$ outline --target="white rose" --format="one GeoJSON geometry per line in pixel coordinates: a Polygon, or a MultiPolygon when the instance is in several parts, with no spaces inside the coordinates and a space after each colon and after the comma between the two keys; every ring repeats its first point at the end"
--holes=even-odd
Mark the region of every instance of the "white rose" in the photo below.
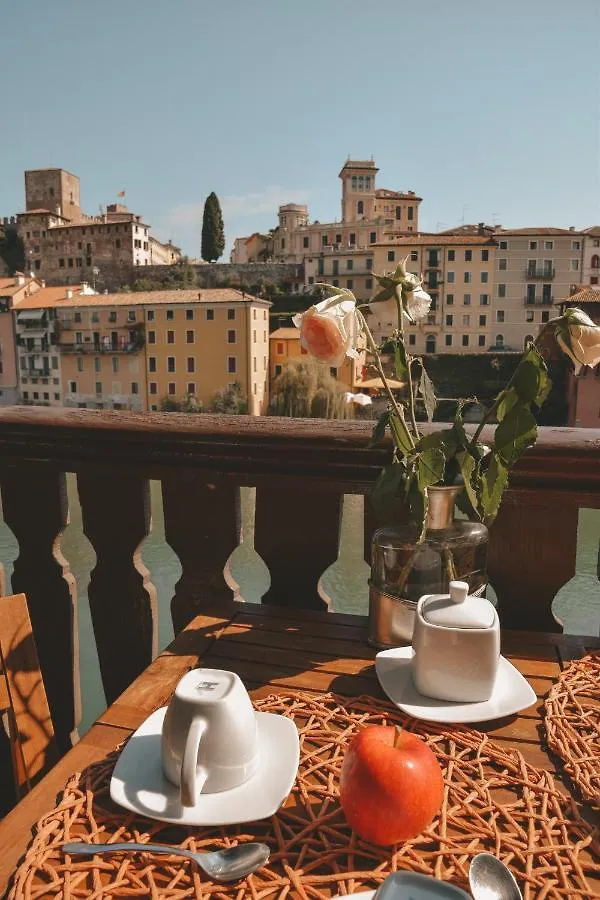
{"type": "Polygon", "coordinates": [[[410,317],[414,322],[418,322],[426,317],[430,309],[432,301],[430,295],[420,287],[418,287],[406,295],[407,296],[406,303],[407,309],[410,317]]]}
{"type": "MultiPolygon", "coordinates": [[[[415,289],[406,294],[406,305],[408,313],[407,318],[414,322],[418,322],[425,318],[429,312],[432,300],[428,293],[420,287],[416,287],[415,289]]],[[[370,310],[379,323],[380,327],[385,327],[399,328],[397,300],[393,297],[388,300],[370,304],[370,310]]],[[[395,291],[400,301],[402,293],[401,287],[399,284],[395,291]]]]}
{"type": "Polygon", "coordinates": [[[321,301],[303,313],[295,315],[291,321],[300,329],[300,344],[314,358],[331,366],[340,366],[346,356],[353,358],[359,357],[356,348],[359,335],[355,298],[349,293],[339,294],[321,301]]]}
{"type": "Polygon", "coordinates": [[[600,327],[595,324],[589,316],[579,309],[574,309],[571,315],[567,314],[568,318],[567,328],[568,332],[568,341],[559,331],[556,336],[558,342],[562,349],[573,361],[576,375],[578,375],[582,367],[587,366],[593,368],[600,363],[600,327]]]}

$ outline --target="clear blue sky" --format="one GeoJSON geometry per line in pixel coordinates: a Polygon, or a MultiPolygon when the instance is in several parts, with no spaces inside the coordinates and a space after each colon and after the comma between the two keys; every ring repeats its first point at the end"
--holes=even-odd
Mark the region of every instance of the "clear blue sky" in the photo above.
{"type": "Polygon", "coordinates": [[[374,158],[380,168],[379,187],[414,190],[422,196],[421,228],[433,231],[465,221],[492,221],[508,226],[549,224],[559,226],[600,224],[600,0],[245,0],[0,0],[0,58],[2,62],[0,216],[24,208],[23,169],[61,166],[80,176],[84,211],[93,213],[124,189],[129,207],[143,216],[160,238],[172,237],[189,255],[199,255],[200,222],[205,198],[214,189],[222,200],[227,240],[275,225],[277,204],[291,200],[309,203],[311,218],[329,222],[340,214],[338,174],[345,157],[374,158]]]}

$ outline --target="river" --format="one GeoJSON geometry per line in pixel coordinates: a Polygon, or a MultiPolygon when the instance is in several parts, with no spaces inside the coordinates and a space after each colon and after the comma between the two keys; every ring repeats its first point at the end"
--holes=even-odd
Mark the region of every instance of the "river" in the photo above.
{"type": "MultiPolygon", "coordinates": [[[[89,574],[95,563],[95,554],[81,527],[81,514],[74,475],[68,475],[70,522],[62,539],[62,549],[77,583],[79,608],[80,665],[83,715],[80,730],[82,735],[105,707],[87,595],[89,574]]],[[[600,534],[600,510],[581,510],[579,520],[577,574],[558,594],[553,609],[565,625],[565,631],[583,634],[598,634],[600,626],[600,586],[597,575],[600,534]]],[[[368,567],[362,556],[362,527],[363,499],[357,496],[347,496],[344,505],[339,559],[322,575],[321,586],[324,595],[330,598],[333,610],[354,613],[366,613],[368,606],[368,567]]],[[[177,557],[165,541],[160,483],[151,481],[152,532],[143,545],[142,556],[157,589],[159,618],[159,648],[165,647],[173,637],[170,615],[170,600],[181,570],[177,557]]],[[[253,524],[254,490],[242,488],[242,520],[243,542],[232,554],[229,567],[244,599],[257,603],[270,584],[268,570],[253,548],[253,524]]],[[[15,538],[4,522],[0,520],[0,560],[5,568],[8,585],[18,547],[15,538]]]]}

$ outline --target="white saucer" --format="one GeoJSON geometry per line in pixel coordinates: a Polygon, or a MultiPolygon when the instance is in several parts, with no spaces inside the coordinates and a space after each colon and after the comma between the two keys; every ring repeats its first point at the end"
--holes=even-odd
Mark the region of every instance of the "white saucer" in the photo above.
{"type": "Polygon", "coordinates": [[[491,698],[485,702],[457,703],[428,698],[417,691],[412,678],[412,660],[414,652],[411,646],[388,649],[378,653],[375,660],[376,672],[380,685],[389,698],[403,711],[414,718],[444,723],[469,723],[489,721],[514,714],[536,703],[536,695],[529,683],[511,663],[501,655],[494,689],[491,698]]]}
{"type": "Polygon", "coordinates": [[[169,782],[163,774],[161,755],[161,730],[167,707],[163,707],[151,714],[130,738],[118,759],[110,782],[110,794],[113,801],[130,810],[151,818],[175,824],[216,826],[241,823],[263,819],[275,813],[287,797],[295,781],[299,763],[299,738],[294,720],[275,714],[256,712],[261,760],[258,771],[244,784],[223,792],[199,795],[197,804],[192,807],[181,807],[178,788],[169,782]]]}

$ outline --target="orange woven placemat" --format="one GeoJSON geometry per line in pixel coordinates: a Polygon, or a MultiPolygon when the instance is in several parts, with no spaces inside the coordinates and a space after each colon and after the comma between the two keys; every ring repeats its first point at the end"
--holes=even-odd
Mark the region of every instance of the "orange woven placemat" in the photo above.
{"type": "Polygon", "coordinates": [[[353,698],[300,693],[269,697],[255,704],[258,709],[294,717],[301,735],[301,763],[295,786],[283,809],[264,822],[218,829],[183,829],[140,818],[113,805],[108,795],[108,784],[117,753],[72,778],[56,808],[39,821],[37,833],[15,875],[9,898],[111,898],[136,896],[158,898],[230,898],[259,900],[284,897],[321,898],[375,888],[391,872],[401,868],[434,875],[465,887],[471,857],[485,849],[504,859],[518,878],[526,898],[594,898],[600,883],[599,834],[582,818],[575,803],[557,790],[550,774],[527,765],[518,750],[506,750],[471,728],[444,728],[407,719],[389,702],[368,697],[353,698]],[[393,848],[380,848],[358,839],[348,827],[338,801],[337,784],[344,750],[353,733],[363,725],[397,723],[425,736],[444,769],[446,788],[442,813],[422,836],[393,848]],[[196,849],[211,849],[253,839],[267,841],[273,850],[267,866],[241,882],[230,886],[211,883],[193,864],[175,857],[129,854],[72,860],[60,851],[62,842],[80,838],[101,843],[109,840],[162,841],[196,849]]]}
{"type": "Polygon", "coordinates": [[[600,808],[600,653],[586,656],[569,664],[551,689],[545,703],[545,721],[548,745],[563,761],[565,769],[580,792],[582,797],[594,805],[600,808]]]}

